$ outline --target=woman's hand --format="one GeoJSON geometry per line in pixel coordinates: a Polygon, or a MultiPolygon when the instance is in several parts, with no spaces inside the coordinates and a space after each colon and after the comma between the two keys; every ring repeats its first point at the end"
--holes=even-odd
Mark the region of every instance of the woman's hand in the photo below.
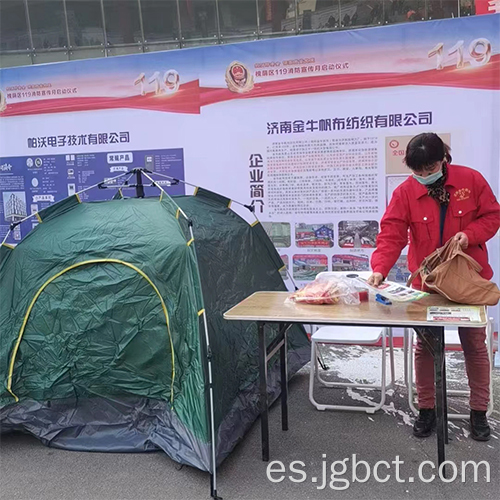
{"type": "Polygon", "coordinates": [[[369,277],[367,281],[372,286],[379,286],[384,280],[383,274],[375,272],[369,277]]]}
{"type": "Polygon", "coordinates": [[[454,240],[459,242],[461,248],[465,250],[468,247],[469,243],[468,238],[466,234],[462,232],[460,232],[455,235],[454,240]]]}

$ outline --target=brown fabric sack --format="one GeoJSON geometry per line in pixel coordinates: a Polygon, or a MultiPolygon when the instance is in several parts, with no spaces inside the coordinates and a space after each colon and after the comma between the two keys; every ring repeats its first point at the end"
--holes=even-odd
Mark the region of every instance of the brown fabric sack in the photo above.
{"type": "Polygon", "coordinates": [[[483,278],[479,274],[482,268],[476,260],[463,252],[458,241],[451,238],[443,247],[439,248],[425,258],[420,267],[412,275],[407,282],[409,287],[419,273],[422,281],[422,289],[427,288],[444,296],[454,302],[469,305],[483,305],[494,306],[500,301],[500,291],[496,284],[483,278]]]}

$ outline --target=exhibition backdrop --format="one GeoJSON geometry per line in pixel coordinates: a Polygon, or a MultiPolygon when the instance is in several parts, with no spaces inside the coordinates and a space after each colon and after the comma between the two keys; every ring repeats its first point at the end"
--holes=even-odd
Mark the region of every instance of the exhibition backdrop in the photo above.
{"type": "MultiPolygon", "coordinates": [[[[409,175],[401,160],[409,138],[423,131],[436,131],[451,145],[454,162],[480,170],[498,195],[500,190],[500,14],[215,46],[0,70],[0,236],[3,240],[10,224],[69,195],[138,166],[215,191],[244,204],[253,205],[298,285],[324,270],[367,270],[379,227],[379,221],[395,187],[409,175]]],[[[500,235],[488,244],[497,282],[500,278],[500,235]]],[[[15,244],[38,223],[34,217],[10,233],[7,243],[15,244]]],[[[390,278],[403,281],[408,275],[404,255],[392,271],[390,278]]],[[[81,198],[108,199],[114,195],[114,189],[94,189],[81,198]]],[[[166,189],[173,194],[190,193],[192,188],[181,183],[166,189]]],[[[232,207],[251,221],[252,214],[235,203],[232,207]]]]}

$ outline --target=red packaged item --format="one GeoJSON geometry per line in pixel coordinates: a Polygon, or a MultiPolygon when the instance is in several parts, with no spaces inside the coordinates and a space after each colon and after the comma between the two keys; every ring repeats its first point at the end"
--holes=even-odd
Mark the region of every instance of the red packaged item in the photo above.
{"type": "Polygon", "coordinates": [[[299,303],[333,305],[341,302],[350,305],[358,305],[360,302],[359,294],[353,285],[351,281],[343,277],[319,276],[313,282],[309,283],[302,288],[291,295],[287,300],[299,303]]]}

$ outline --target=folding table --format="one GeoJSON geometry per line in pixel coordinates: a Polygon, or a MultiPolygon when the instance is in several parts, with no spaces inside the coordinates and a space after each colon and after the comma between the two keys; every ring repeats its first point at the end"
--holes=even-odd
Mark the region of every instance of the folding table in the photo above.
{"type": "Polygon", "coordinates": [[[432,294],[418,301],[409,303],[394,303],[390,305],[383,305],[377,302],[371,297],[368,302],[362,302],[359,306],[298,304],[286,300],[291,293],[285,292],[255,292],[224,314],[225,320],[257,322],[259,341],[260,403],[262,450],[262,460],[269,461],[269,440],[267,378],[267,366],[270,359],[280,350],[282,430],[288,430],[287,346],[287,331],[294,324],[323,324],[334,325],[413,328],[433,353],[434,359],[436,395],[438,462],[440,466],[445,460],[445,446],[448,442],[446,379],[444,347],[444,326],[485,327],[487,324],[486,309],[480,306],[480,322],[458,320],[436,321],[427,321],[427,308],[433,306],[458,306],[440,295],[432,294]],[[268,345],[265,330],[265,324],[279,324],[278,334],[268,345]]]}

